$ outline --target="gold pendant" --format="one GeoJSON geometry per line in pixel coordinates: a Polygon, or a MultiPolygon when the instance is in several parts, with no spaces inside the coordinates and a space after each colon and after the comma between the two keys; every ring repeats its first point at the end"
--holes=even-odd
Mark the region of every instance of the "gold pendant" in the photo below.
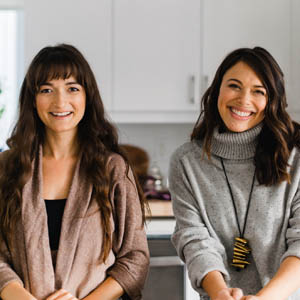
{"type": "Polygon", "coordinates": [[[234,246],[232,263],[231,265],[235,267],[238,271],[247,268],[245,267],[251,263],[248,260],[251,249],[249,245],[248,244],[248,240],[244,239],[245,238],[236,237],[235,240],[234,246]]]}

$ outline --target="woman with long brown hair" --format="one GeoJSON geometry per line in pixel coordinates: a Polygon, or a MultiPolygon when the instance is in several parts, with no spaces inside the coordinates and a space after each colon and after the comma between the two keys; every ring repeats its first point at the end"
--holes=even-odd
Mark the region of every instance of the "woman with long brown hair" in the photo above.
{"type": "Polygon", "coordinates": [[[212,83],[202,98],[201,113],[192,133],[191,142],[182,145],[172,156],[170,171],[170,188],[176,220],[176,226],[172,239],[181,258],[186,262],[193,288],[199,292],[201,299],[222,300],[284,300],[300,300],[300,125],[296,122],[292,121],[286,110],[287,106],[283,74],[278,64],[268,51],[260,47],[238,49],[230,53],[223,61],[219,67],[212,83]]]}
{"type": "Polygon", "coordinates": [[[0,154],[0,295],[2,300],[33,299],[61,300],[68,299],[117,299],[121,296],[125,299],[140,299],[148,268],[149,256],[146,237],[143,226],[144,222],[144,199],[126,158],[118,144],[118,138],[116,130],[106,118],[104,109],[93,73],[88,63],[79,51],[71,45],[62,44],[57,46],[43,48],[35,57],[30,65],[21,89],[18,120],[11,136],[7,143],[10,149],[0,154]]]}

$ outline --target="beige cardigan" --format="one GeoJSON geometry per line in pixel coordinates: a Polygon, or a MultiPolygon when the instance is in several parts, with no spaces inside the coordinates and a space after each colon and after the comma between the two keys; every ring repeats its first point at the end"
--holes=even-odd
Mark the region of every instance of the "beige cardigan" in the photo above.
{"type": "MultiPolygon", "coordinates": [[[[85,178],[79,176],[79,162],[78,162],[67,200],[62,221],[62,226],[55,271],[53,267],[49,243],[47,219],[47,215],[43,198],[42,175],[42,149],[40,154],[33,162],[33,175],[24,187],[22,195],[22,219],[18,224],[11,249],[7,249],[4,242],[0,242],[0,291],[11,281],[18,280],[31,293],[38,299],[44,299],[57,289],[64,288],[80,299],[88,295],[109,275],[116,279],[125,290],[130,299],[140,299],[142,290],[147,274],[149,262],[149,255],[146,237],[142,224],[142,218],[140,204],[135,185],[125,175],[126,166],[123,160],[118,154],[112,154],[107,165],[112,176],[112,194],[113,215],[111,219],[113,231],[113,247],[105,264],[99,262],[103,234],[101,226],[99,210],[95,200],[91,201],[92,186],[86,182],[85,178]]],[[[0,154],[0,163],[5,157],[5,152],[0,154]]],[[[0,168],[0,172],[5,172],[4,167],[0,168]]]]}

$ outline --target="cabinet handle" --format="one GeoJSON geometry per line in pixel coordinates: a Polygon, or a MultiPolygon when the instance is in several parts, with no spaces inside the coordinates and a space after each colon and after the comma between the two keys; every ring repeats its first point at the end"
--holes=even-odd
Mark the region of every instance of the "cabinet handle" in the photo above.
{"type": "Polygon", "coordinates": [[[190,75],[189,82],[189,101],[191,104],[195,104],[195,77],[193,74],[191,77],[190,75]]]}

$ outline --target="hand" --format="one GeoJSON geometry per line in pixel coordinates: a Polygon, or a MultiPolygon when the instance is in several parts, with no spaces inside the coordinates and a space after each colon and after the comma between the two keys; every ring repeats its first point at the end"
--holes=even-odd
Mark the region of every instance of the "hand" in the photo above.
{"type": "Polygon", "coordinates": [[[218,292],[217,297],[213,300],[242,300],[243,298],[243,292],[241,289],[237,288],[224,288],[218,292]]]}
{"type": "Polygon", "coordinates": [[[61,289],[51,294],[48,298],[47,296],[46,300],[79,300],[79,299],[75,297],[70,293],[67,291],[63,289],[61,289]]]}
{"type": "Polygon", "coordinates": [[[240,299],[243,300],[257,300],[261,299],[257,296],[251,295],[248,295],[244,296],[240,299]]]}

